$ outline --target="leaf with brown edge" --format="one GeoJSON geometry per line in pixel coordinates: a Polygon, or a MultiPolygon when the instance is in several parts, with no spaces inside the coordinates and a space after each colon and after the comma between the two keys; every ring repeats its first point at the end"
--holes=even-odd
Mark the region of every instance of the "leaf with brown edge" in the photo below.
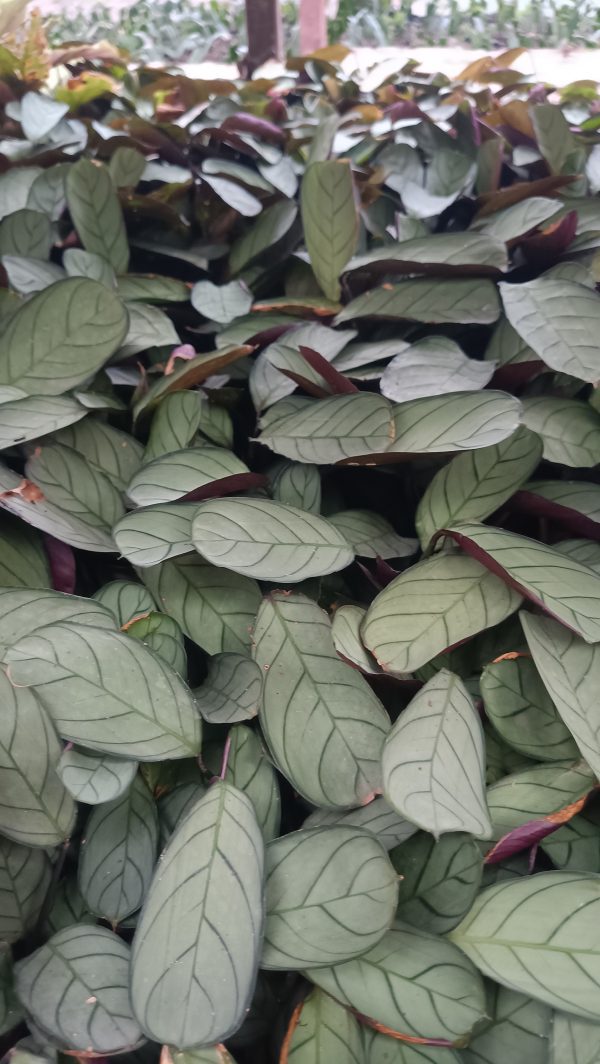
{"type": "Polygon", "coordinates": [[[138,400],[133,409],[135,421],[143,414],[149,413],[157,404],[163,396],[178,391],[191,388],[201,383],[227,366],[252,353],[255,349],[253,345],[239,345],[201,355],[189,360],[185,360],[183,366],[164,376],[153,384],[142,398],[138,400]]]}
{"type": "Polygon", "coordinates": [[[562,809],[538,820],[532,820],[523,825],[517,827],[502,837],[484,857],[485,864],[494,864],[502,862],[525,849],[537,846],[540,841],[568,822],[583,809],[590,795],[586,795],[562,809]]]}

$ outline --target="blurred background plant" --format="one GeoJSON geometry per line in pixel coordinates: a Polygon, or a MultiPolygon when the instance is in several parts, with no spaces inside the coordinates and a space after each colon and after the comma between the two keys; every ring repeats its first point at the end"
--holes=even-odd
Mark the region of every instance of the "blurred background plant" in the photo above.
{"type": "MultiPolygon", "coordinates": [[[[481,48],[524,46],[537,47],[597,46],[600,42],[600,0],[374,0],[368,5],[362,0],[340,0],[329,20],[329,41],[342,41],[351,46],[384,46],[388,45],[429,46],[465,44],[481,48]]],[[[143,61],[181,61],[200,62],[205,59],[237,61],[244,53],[246,44],[243,0],[138,0],[130,6],[110,7],[102,4],[77,9],[70,5],[65,11],[52,14],[48,22],[48,35],[51,43],[85,39],[93,41],[108,38],[118,46],[136,53],[143,61]]],[[[282,6],[287,50],[294,53],[297,24],[297,6],[295,0],[287,0],[282,6]]]]}

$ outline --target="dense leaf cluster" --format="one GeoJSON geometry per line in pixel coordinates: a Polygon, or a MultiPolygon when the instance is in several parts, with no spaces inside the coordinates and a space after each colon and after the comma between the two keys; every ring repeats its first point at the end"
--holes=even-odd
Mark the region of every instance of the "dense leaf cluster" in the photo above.
{"type": "Polygon", "coordinates": [[[550,98],[496,61],[479,61],[455,84],[405,68],[361,88],[338,74],[338,50],[291,62],[288,77],[237,84],[199,81],[147,68],[117,76],[114,53],[76,45],[61,56],[72,77],[42,90],[25,54],[7,52],[0,179],[0,708],[0,1029],[17,1062],[114,1056],[135,1064],[209,1062],[549,1064],[594,1064],[600,1039],[600,709],[600,440],[599,153],[586,85],[550,98]]]}

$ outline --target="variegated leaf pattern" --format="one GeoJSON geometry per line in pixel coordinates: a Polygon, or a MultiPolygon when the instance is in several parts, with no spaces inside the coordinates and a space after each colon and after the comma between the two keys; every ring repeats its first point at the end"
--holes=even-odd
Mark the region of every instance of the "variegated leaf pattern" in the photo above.
{"type": "Polygon", "coordinates": [[[597,1064],[600,1060],[600,1024],[585,1020],[571,1014],[556,1011],[553,1016],[550,1040],[550,1064],[597,1064]]]}
{"type": "Polygon", "coordinates": [[[84,246],[87,250],[98,254],[111,264],[118,275],[126,273],[129,261],[129,249],[122,212],[110,171],[104,166],[85,159],[81,159],[69,169],[66,182],[67,202],[73,223],[84,246]]]}
{"type": "Polygon", "coordinates": [[[26,396],[2,404],[2,422],[0,426],[0,449],[5,449],[54,432],[81,420],[86,414],[86,408],[75,400],[65,396],[26,396]]]}
{"type": "Polygon", "coordinates": [[[262,695],[263,675],[258,665],[247,657],[234,653],[222,653],[214,656],[209,662],[207,676],[202,686],[193,691],[198,708],[204,719],[211,723],[235,723],[253,718],[257,715],[262,695]]]}
{"type": "Polygon", "coordinates": [[[368,610],[361,629],[362,639],[385,672],[399,673],[411,672],[454,644],[501,622],[518,608],[521,598],[475,559],[443,552],[426,559],[413,566],[394,579],[374,600],[368,610]]]}
{"type": "MultiPolygon", "coordinates": [[[[467,1064],[504,1064],[516,1054],[520,1055],[531,1064],[546,1064],[548,1057],[549,1039],[552,1023],[552,1012],[549,1007],[523,994],[488,981],[486,985],[488,1018],[480,1031],[475,1033],[468,1046],[463,1052],[467,1064]]],[[[565,1057],[564,1064],[569,1060],[565,1057]]]]}
{"type": "Polygon", "coordinates": [[[115,925],[140,908],[150,886],[157,854],[158,838],[158,816],[154,800],[142,778],[138,775],[124,794],[112,801],[107,801],[92,811],[87,821],[80,851],[78,875],[79,888],[89,911],[115,925]]]}
{"type": "Polygon", "coordinates": [[[38,919],[52,879],[52,866],[48,854],[41,848],[33,848],[2,838],[0,842],[0,938],[3,942],[10,943],[17,941],[26,935],[34,926],[38,919]]]}
{"type": "Polygon", "coordinates": [[[139,442],[125,432],[115,428],[96,417],[89,416],[76,425],[62,431],[55,437],[56,441],[76,451],[86,459],[89,466],[105,475],[120,492],[124,492],[129,482],[141,463],[144,451],[139,442]]]}
{"type": "Polygon", "coordinates": [[[134,1011],[146,1035],[155,1041],[170,1043],[182,1048],[212,1044],[225,1039],[239,1027],[250,1001],[256,979],[262,936],[263,844],[250,799],[229,784],[217,782],[177,827],[161,860],[161,874],[154,879],[133,941],[131,994],[134,1011]],[[188,994],[183,1001],[180,994],[182,971],[186,973],[188,994]]]}
{"type": "Polygon", "coordinates": [[[313,466],[299,462],[283,461],[276,466],[269,474],[273,497],[276,501],[314,513],[320,513],[321,505],[321,481],[319,470],[313,466]]]}
{"type": "Polygon", "coordinates": [[[158,799],[158,808],[160,835],[162,846],[167,842],[177,826],[206,792],[206,788],[202,782],[197,781],[179,784],[158,799]]]}
{"type": "Polygon", "coordinates": [[[253,657],[264,672],[264,691],[260,717],[261,726],[275,763],[298,791],[315,804],[330,808],[343,808],[365,803],[381,788],[380,756],[384,738],[389,728],[389,719],[383,707],[360,674],[337,657],[328,619],[318,605],[302,595],[275,592],[263,600],[254,629],[253,657]],[[307,724],[307,705],[312,737],[310,746],[303,741],[307,724]],[[314,757],[314,749],[320,750],[318,758],[314,757]]]}
{"type": "Polygon", "coordinates": [[[294,1012],[282,1050],[281,1064],[316,1064],[328,1060],[341,1064],[365,1064],[361,1027],[353,1015],[326,993],[316,987],[294,1012]]]}
{"type": "Polygon", "coordinates": [[[396,284],[372,289],[350,301],[335,320],[336,324],[363,318],[403,319],[436,325],[456,323],[491,324],[500,316],[500,305],[496,289],[490,280],[482,279],[460,279],[446,280],[441,284],[438,279],[426,279],[403,281],[396,284]]]}
{"type": "Polygon", "coordinates": [[[370,1028],[364,1026],[363,1034],[366,1056],[365,1064],[390,1064],[390,1060],[397,1064],[458,1064],[462,1058],[457,1051],[447,1047],[440,1048],[433,1045],[421,1044],[412,1044],[399,1040],[370,1028]]]}
{"type": "Polygon", "coordinates": [[[444,669],[427,682],[400,716],[385,741],[382,758],[382,768],[384,792],[389,803],[404,817],[438,838],[443,833],[460,831],[467,832],[479,838],[490,838],[491,825],[485,799],[484,778],[484,741],[482,727],[473,702],[460,678],[444,669]]]}
{"type": "Polygon", "coordinates": [[[341,658],[368,674],[376,674],[382,671],[373,656],[363,645],[360,632],[366,613],[366,609],[353,605],[344,605],[335,610],[332,621],[332,634],[335,647],[341,658]]]}
{"type": "Polygon", "coordinates": [[[26,476],[42,490],[46,500],[69,515],[73,515],[78,522],[90,526],[92,537],[97,529],[109,535],[112,527],[124,513],[124,506],[119,492],[104,473],[90,469],[84,458],[76,451],[60,443],[40,446],[26,464],[26,476]]]}
{"type": "Polygon", "coordinates": [[[514,659],[507,659],[492,663],[483,670],[480,682],[480,688],[487,717],[504,740],[517,751],[537,760],[556,761],[575,758],[577,754],[577,747],[568,729],[562,721],[550,696],[533,662],[524,655],[514,659]]]}
{"type": "Polygon", "coordinates": [[[138,618],[129,623],[126,629],[128,636],[139,640],[159,657],[185,680],[187,676],[187,660],[183,634],[177,622],[171,617],[165,614],[154,611],[138,618]]]}
{"type": "Polygon", "coordinates": [[[362,956],[334,967],[309,969],[306,976],[337,1000],[393,1032],[417,1039],[441,1039],[450,1043],[466,1040],[485,1014],[485,998],[483,982],[470,960],[450,942],[402,924],[398,924],[384,935],[379,943],[362,956]],[[432,982],[431,973],[435,968],[437,978],[432,982]]]}
{"type": "Polygon", "coordinates": [[[142,1032],[132,1013],[129,995],[129,977],[130,951],[128,945],[107,928],[75,925],[55,933],[46,943],[15,966],[16,991],[36,1024],[64,1050],[88,1051],[101,1055],[121,1052],[136,1047],[142,1040],[142,1032]]]}
{"type": "Polygon", "coordinates": [[[578,399],[560,398],[542,396],[524,399],[522,406],[522,419],[524,424],[543,440],[543,457],[548,461],[572,467],[595,468],[600,461],[600,415],[588,404],[578,399]]]}
{"type": "Polygon", "coordinates": [[[482,891],[464,920],[449,936],[485,975],[506,987],[518,991],[555,1008],[597,1021],[600,1017],[598,983],[600,979],[600,945],[590,931],[600,907],[600,877],[573,872],[552,871],[501,882],[482,891]]]}
{"type": "Polygon", "coordinates": [[[114,631],[116,626],[113,616],[102,604],[92,599],[58,593],[52,590],[42,590],[9,587],[0,589],[0,655],[4,656],[8,648],[24,637],[49,624],[66,621],[92,626],[114,631]]]}
{"type": "Polygon", "coordinates": [[[544,838],[540,845],[555,867],[560,869],[600,873],[600,816],[596,807],[587,805],[580,814],[576,815],[556,831],[544,838]]]}
{"type": "Polygon", "coordinates": [[[190,502],[186,503],[177,502],[160,504],[130,511],[116,523],[112,530],[115,543],[121,555],[133,565],[145,568],[158,565],[162,562],[193,551],[192,536],[192,523],[198,507],[197,503],[190,502]]]}
{"type": "Polygon", "coordinates": [[[559,762],[532,765],[520,768],[491,785],[487,792],[488,807],[492,821],[494,843],[511,831],[528,823],[556,813],[582,800],[593,790],[595,778],[590,768],[583,760],[572,762],[559,762]]]}
{"type": "Polygon", "coordinates": [[[416,540],[398,535],[388,520],[376,513],[366,510],[344,510],[330,515],[329,520],[340,532],[359,556],[372,558],[381,557],[385,559],[410,556],[416,552],[418,544],[416,540]]]}
{"type": "Polygon", "coordinates": [[[176,673],[140,643],[121,633],[66,623],[50,625],[13,645],[6,654],[12,681],[33,687],[63,737],[92,750],[144,761],[192,756],[200,750],[201,722],[189,690],[176,673]]]}
{"type": "Polygon", "coordinates": [[[153,504],[173,502],[194,489],[237,474],[248,472],[248,467],[231,452],[224,449],[206,446],[199,448],[189,448],[165,454],[145,463],[134,476],[127,488],[127,496],[138,506],[148,506],[153,504]]]}
{"type": "Polygon", "coordinates": [[[494,365],[488,361],[480,361],[469,358],[455,342],[444,337],[432,336],[416,342],[394,358],[382,371],[380,386],[382,394],[391,400],[402,403],[425,397],[458,392],[479,391],[489,383],[494,371],[494,365]]]}
{"type": "Polygon", "coordinates": [[[144,460],[148,462],[167,454],[189,447],[200,427],[203,397],[195,391],[181,391],[165,396],[153,416],[148,442],[144,454],[144,460]]]}
{"type": "Polygon", "coordinates": [[[247,726],[238,725],[229,732],[230,747],[224,779],[248,796],[253,805],[257,821],[266,843],[279,836],[281,815],[281,803],[279,783],[274,767],[269,759],[257,733],[247,726]]]}
{"type": "Polygon", "coordinates": [[[527,482],[516,498],[526,510],[563,522],[573,531],[596,538],[600,536],[600,486],[589,482],[577,481],[548,480],[527,482]]]}
{"type": "Polygon", "coordinates": [[[303,403],[300,409],[290,408],[283,400],[270,409],[268,418],[264,416],[259,423],[262,431],[259,440],[278,454],[299,462],[312,463],[334,463],[362,455],[385,452],[394,438],[395,430],[393,425],[391,404],[383,396],[365,393],[331,397],[316,403],[303,403]]]}
{"type": "Polygon", "coordinates": [[[388,449],[392,453],[446,453],[486,447],[499,443],[512,435],[519,425],[521,414],[521,407],[519,401],[506,393],[489,389],[481,392],[457,392],[449,396],[435,396],[394,404],[393,411],[394,423],[394,437],[388,449]]]}
{"type": "Polygon", "coordinates": [[[444,934],[457,925],[470,908],[480,887],[483,869],[483,860],[480,848],[474,839],[463,833],[446,834],[437,841],[429,833],[418,832],[391,852],[390,858],[399,876],[400,884],[397,917],[404,922],[435,934],[444,934]]]}
{"type": "Polygon", "coordinates": [[[414,834],[417,829],[413,824],[401,817],[386,801],[383,797],[377,797],[372,801],[355,809],[343,811],[317,809],[304,821],[303,828],[339,825],[359,828],[369,831],[377,837],[387,851],[392,849],[414,834]]]}
{"type": "Polygon", "coordinates": [[[143,584],[125,580],[116,580],[106,584],[94,594],[93,599],[103,605],[113,616],[118,627],[123,629],[135,619],[152,612],[156,609],[156,604],[151,594],[143,584]]]}
{"type": "Polygon", "coordinates": [[[50,587],[50,576],[48,560],[41,537],[36,530],[20,524],[17,520],[3,513],[0,517],[0,586],[4,588],[16,587],[46,588],[50,587]]]}
{"type": "Polygon", "coordinates": [[[358,216],[353,185],[352,170],[347,160],[329,160],[310,164],[305,173],[301,190],[301,206],[305,240],[313,271],[324,294],[332,300],[338,300],[340,293],[339,277],[354,252],[358,239],[358,216]]]}
{"type": "Polygon", "coordinates": [[[270,843],[266,852],[266,922],[261,967],[269,969],[294,970],[339,964],[364,953],[379,941],[391,925],[395,913],[398,894],[398,879],[382,845],[371,833],[347,826],[339,825],[296,831],[270,843]]]}
{"type": "Polygon", "coordinates": [[[412,274],[420,272],[419,265],[442,265],[446,267],[484,266],[491,267],[493,271],[504,272],[507,267],[507,253],[505,243],[501,240],[482,233],[440,233],[430,234],[424,239],[417,238],[403,241],[398,244],[391,244],[354,257],[349,263],[347,268],[349,272],[369,267],[376,263],[394,264],[394,268],[400,265],[405,267],[404,272],[412,274]]]}
{"type": "Polygon", "coordinates": [[[91,753],[69,744],[64,750],[57,765],[57,771],[64,785],[73,798],[82,803],[93,805],[111,802],[120,797],[131,785],[137,770],[137,761],[91,753]]]}
{"type": "Polygon", "coordinates": [[[76,812],[75,804],[58,776],[56,769],[60,754],[60,745],[51,721],[33,693],[25,688],[13,686],[7,674],[0,669],[0,690],[3,710],[0,720],[0,832],[9,838],[26,846],[50,847],[62,843],[69,835],[74,825],[76,812]]]}

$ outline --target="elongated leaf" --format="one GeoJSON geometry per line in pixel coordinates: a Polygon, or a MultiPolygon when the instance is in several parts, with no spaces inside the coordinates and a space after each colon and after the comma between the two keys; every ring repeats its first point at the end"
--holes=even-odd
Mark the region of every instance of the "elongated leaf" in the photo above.
{"type": "Polygon", "coordinates": [[[466,550],[522,594],[591,643],[600,640],[600,577],[592,570],[548,546],[522,536],[499,529],[474,523],[463,522],[450,528],[448,533],[466,550]]]}
{"type": "Polygon", "coordinates": [[[252,293],[242,281],[234,281],[224,285],[218,286],[209,281],[199,281],[194,286],[191,292],[191,301],[194,308],[207,319],[226,324],[243,315],[248,313],[252,304],[252,293]]]}
{"type": "Polygon", "coordinates": [[[68,170],[66,185],[67,201],[72,220],[86,250],[99,254],[111,264],[117,273],[126,273],[129,260],[129,248],[121,209],[109,170],[103,166],[86,159],[81,159],[68,170]]]}
{"type": "Polygon", "coordinates": [[[282,417],[277,417],[279,403],[271,408],[269,420],[262,418],[259,441],[285,457],[302,462],[331,463],[361,455],[386,451],[395,433],[390,404],[383,396],[364,393],[337,396],[310,404],[290,413],[282,411],[282,417]]]}
{"type": "Polygon", "coordinates": [[[21,184],[27,184],[32,169],[34,174],[34,179],[28,191],[26,203],[27,208],[49,215],[54,222],[61,216],[66,205],[65,183],[68,165],[60,163],[39,171],[31,167],[21,172],[21,184]]]}
{"type": "Polygon", "coordinates": [[[178,451],[189,446],[200,426],[202,414],[202,397],[196,392],[181,391],[165,396],[155,413],[151,425],[149,438],[144,455],[144,461],[150,461],[166,454],[178,451]]]}
{"type": "Polygon", "coordinates": [[[600,1048],[598,1024],[566,1013],[554,1012],[550,1042],[550,1064],[594,1064],[598,1064],[600,1057],[600,1048]]]}
{"type": "Polygon", "coordinates": [[[543,456],[546,460],[563,464],[572,467],[593,468],[600,462],[600,415],[590,406],[580,400],[541,396],[527,399],[523,402],[523,421],[525,425],[540,436],[543,442],[543,456]]]}
{"type": "Polygon", "coordinates": [[[496,290],[491,281],[484,279],[437,280],[419,279],[373,289],[355,298],[336,316],[335,324],[371,317],[394,320],[401,319],[437,325],[447,323],[472,324],[492,324],[500,315],[500,306],[496,290]]]}
{"type": "Polygon", "coordinates": [[[185,680],[187,676],[187,662],[182,630],[173,618],[156,610],[146,615],[133,620],[126,629],[130,638],[139,639],[185,680]]]}
{"type": "Polygon", "coordinates": [[[479,889],[483,870],[483,860],[477,843],[465,834],[448,834],[436,841],[428,834],[420,832],[390,852],[390,858],[399,875],[400,883],[397,916],[403,922],[432,933],[444,934],[457,925],[470,908],[479,889]]]}
{"type": "Polygon", "coordinates": [[[373,657],[363,644],[360,632],[367,611],[359,606],[347,605],[338,608],[333,615],[332,626],[332,636],[336,650],[341,657],[364,672],[370,674],[376,674],[382,671],[373,657]]]}
{"type": "Polygon", "coordinates": [[[150,592],[141,584],[125,580],[118,580],[107,583],[94,594],[93,599],[103,605],[111,614],[114,618],[118,627],[123,628],[133,620],[156,609],[156,604],[150,592]]]}
{"type": "Polygon", "coordinates": [[[361,1029],[357,1021],[348,1010],[342,1007],[327,994],[315,988],[292,1016],[280,1058],[281,1064],[318,1064],[322,1060],[335,1060],[337,1064],[364,1064],[364,1056],[361,1029]]]}
{"type": "Polygon", "coordinates": [[[229,264],[232,275],[236,275],[245,267],[271,248],[289,232],[297,216],[297,207],[293,200],[284,199],[263,212],[246,232],[233,244],[229,258],[229,264]]]}
{"type": "Polygon", "coordinates": [[[351,168],[348,161],[331,160],[322,162],[313,162],[307,169],[302,183],[301,196],[302,219],[306,244],[314,274],[324,294],[332,300],[338,300],[340,292],[339,277],[355,250],[358,238],[358,215],[355,202],[351,168]]]}
{"type": "Polygon", "coordinates": [[[600,1008],[597,986],[600,975],[600,955],[594,939],[590,938],[589,927],[600,904],[600,878],[572,872],[553,871],[500,883],[483,891],[461,924],[450,933],[450,937],[487,976],[507,987],[521,992],[554,1007],[591,1019],[598,1019],[600,1008]]]}
{"type": "Polygon", "coordinates": [[[442,337],[430,337],[411,345],[409,349],[396,356],[384,369],[381,379],[381,393],[395,402],[405,402],[422,397],[457,392],[478,391],[490,382],[494,369],[493,364],[468,358],[455,342],[442,337]]]}
{"type": "Polygon", "coordinates": [[[141,178],[146,165],[145,157],[139,152],[129,146],[117,147],[110,159],[109,170],[113,183],[117,187],[135,187],[141,178]]]}
{"type": "Polygon", "coordinates": [[[116,289],[116,274],[109,261],[98,254],[79,248],[68,248],[63,255],[63,264],[68,276],[76,276],[87,277],[105,284],[110,289],[116,289]]]}
{"type": "Polygon", "coordinates": [[[134,565],[142,567],[150,567],[193,550],[192,535],[192,521],[198,509],[198,503],[182,503],[160,504],[131,511],[119,520],[112,530],[114,541],[121,555],[134,565]]]}
{"type": "Polygon", "coordinates": [[[429,558],[408,569],[389,584],[375,599],[368,610],[361,631],[362,639],[385,672],[407,673],[425,664],[448,647],[502,621],[517,609],[521,598],[473,558],[443,553],[429,558]]]}
{"type": "Polygon", "coordinates": [[[281,805],[278,777],[256,732],[245,726],[239,725],[229,732],[230,745],[225,780],[246,794],[252,803],[258,823],[266,843],[278,836],[280,827],[281,805]]]}
{"type": "Polygon", "coordinates": [[[52,623],[66,621],[113,630],[115,626],[114,619],[109,610],[96,601],[49,590],[10,588],[0,588],[0,655],[3,659],[7,648],[39,628],[52,623]]]}
{"type": "Polygon", "coordinates": [[[30,848],[5,839],[0,839],[0,935],[3,942],[12,943],[25,936],[37,922],[52,878],[52,865],[47,853],[41,848],[30,848]]]}
{"type": "Polygon", "coordinates": [[[509,321],[522,338],[549,367],[595,384],[600,378],[600,361],[595,340],[600,324],[600,302],[595,292],[584,286],[569,281],[540,278],[520,285],[503,284],[501,290],[505,311],[509,321]]]}
{"type": "Polygon", "coordinates": [[[417,509],[416,524],[421,544],[425,549],[437,530],[462,520],[483,520],[500,507],[533,472],[541,460],[542,446],[541,440],[525,427],[520,427],[510,436],[498,444],[458,455],[435,475],[421,499],[417,509]]]}
{"type": "Polygon", "coordinates": [[[262,695],[263,675],[258,665],[243,655],[234,653],[217,654],[209,663],[207,677],[201,687],[196,689],[194,693],[198,709],[204,718],[211,723],[233,723],[251,719],[257,715],[262,695]]]}
{"type": "Polygon", "coordinates": [[[573,762],[563,761],[550,764],[538,764],[520,769],[493,784],[487,791],[488,804],[493,826],[493,838],[495,842],[515,829],[546,818],[552,818],[563,810],[568,810],[590,793],[594,785],[594,774],[586,762],[579,760],[573,762]]]}
{"type": "Polygon", "coordinates": [[[50,574],[48,560],[42,544],[41,537],[33,530],[7,515],[3,515],[0,521],[0,586],[5,588],[12,587],[21,587],[46,588],[50,586],[50,574]]]}
{"type": "Polygon", "coordinates": [[[379,759],[385,735],[390,727],[387,714],[361,675],[339,659],[335,651],[328,619],[316,604],[302,595],[275,592],[264,600],[259,610],[254,631],[253,656],[265,674],[263,701],[260,713],[261,726],[276,764],[300,793],[315,804],[330,808],[341,808],[366,803],[381,786],[379,759]],[[304,743],[307,703],[311,708],[311,746],[304,743]]]}
{"type": "Polygon", "coordinates": [[[479,393],[465,392],[419,399],[395,405],[394,410],[395,433],[388,449],[391,453],[442,453],[484,447],[499,443],[512,435],[519,425],[521,410],[519,402],[513,397],[503,392],[487,390],[479,393]]]}
{"type": "Polygon", "coordinates": [[[189,287],[182,281],[169,277],[130,273],[117,279],[117,289],[121,298],[129,302],[141,301],[150,303],[175,302],[188,302],[190,295],[189,287]]]}
{"type": "Polygon", "coordinates": [[[443,669],[422,688],[396,722],[385,742],[382,758],[383,785],[386,798],[401,815],[438,838],[443,833],[461,831],[469,832],[479,838],[488,838],[492,831],[485,800],[483,733],[478,715],[465,687],[459,677],[443,669]]]}
{"type": "Polygon", "coordinates": [[[201,725],[191,694],[177,675],[141,644],[120,633],[69,623],[50,625],[11,647],[6,656],[14,682],[32,686],[51,715],[60,735],[90,749],[144,761],[192,756],[199,750],[201,725]]]}
{"type": "Polygon", "coordinates": [[[600,720],[598,712],[597,686],[600,679],[600,647],[590,646],[550,618],[537,617],[523,614],[521,618],[528,644],[540,676],[564,723],[575,740],[579,749],[594,771],[600,771],[600,720]]]}
{"type": "Polygon", "coordinates": [[[515,498],[515,504],[520,508],[565,523],[573,530],[596,539],[600,539],[600,487],[592,482],[549,480],[528,482],[515,498]]]}
{"type": "Polygon", "coordinates": [[[56,438],[58,442],[80,453],[92,468],[104,474],[119,491],[123,492],[141,463],[143,450],[138,441],[126,433],[114,428],[96,417],[89,416],[83,421],[68,429],[63,429],[56,438]]]}
{"type": "Polygon", "coordinates": [[[52,244],[52,229],[50,220],[46,215],[35,210],[23,209],[12,213],[0,223],[0,255],[22,255],[42,260],[47,260],[52,244]]]}
{"type": "Polygon", "coordinates": [[[90,813],[80,851],[78,879],[80,890],[89,911],[115,924],[140,908],[150,886],[157,854],[158,836],[158,817],[154,801],[141,777],[137,776],[127,791],[114,801],[105,802],[90,813]]]}
{"type": "Polygon", "coordinates": [[[129,947],[107,928],[76,925],[58,932],[42,947],[15,966],[17,993],[36,1023],[64,1049],[94,1052],[101,1055],[132,1049],[142,1040],[141,1031],[132,1013],[129,997],[129,947]]]}
{"type": "Polygon", "coordinates": [[[282,461],[269,474],[273,496],[275,500],[289,506],[293,506],[314,513],[320,513],[321,505],[321,481],[319,471],[313,466],[297,462],[282,461]]]}
{"type": "Polygon", "coordinates": [[[297,582],[313,576],[321,576],[345,568],[354,559],[354,551],[335,526],[323,518],[273,501],[239,498],[209,500],[198,505],[192,523],[192,540],[195,548],[207,561],[245,576],[276,581],[297,582]]]}
{"type": "Polygon", "coordinates": [[[537,228],[557,215],[560,209],[560,203],[553,199],[543,197],[531,196],[502,210],[487,215],[483,224],[483,231],[487,234],[505,242],[518,238],[537,228]]]}
{"type": "Polygon", "coordinates": [[[66,789],[77,801],[92,805],[111,802],[120,797],[131,785],[137,770],[137,762],[105,755],[96,755],[75,747],[68,747],[63,752],[57,765],[57,771],[66,789]]]}
{"type": "MultiPolygon", "coordinates": [[[[252,353],[254,349],[252,345],[225,347],[181,362],[180,368],[175,368],[157,379],[134,406],[134,420],[148,413],[168,394],[200,384],[232,363],[252,353]]],[[[150,322],[148,311],[155,309],[144,305],[143,312],[139,314],[138,323],[144,315],[144,332],[136,346],[138,351],[152,345],[151,341],[156,338],[156,322],[150,322]],[[144,346],[140,348],[142,341],[144,346]]],[[[178,343],[178,337],[167,340],[166,325],[161,337],[165,344],[178,343]]],[[[162,315],[162,325],[168,324],[171,330],[170,320],[162,315]]],[[[128,350],[123,348],[121,354],[128,357],[128,350]]]]}
{"type": "Polygon", "coordinates": [[[251,642],[250,633],[261,599],[259,587],[254,580],[208,564],[194,553],[142,570],[141,576],[162,610],[175,618],[186,635],[210,654],[225,652],[246,653],[251,642]]]}
{"type": "Polygon", "coordinates": [[[221,448],[207,446],[200,448],[190,448],[163,455],[143,465],[134,476],[127,488],[128,497],[138,506],[174,501],[192,490],[236,474],[248,472],[248,467],[231,452],[221,448]]]}
{"type": "Polygon", "coordinates": [[[3,835],[23,845],[45,847],[57,845],[66,839],[73,827],[75,818],[75,805],[55,771],[60,755],[60,744],[51,722],[34,694],[20,687],[13,687],[7,675],[0,669],[0,687],[3,710],[0,726],[0,829],[3,835]]]}
{"type": "Polygon", "coordinates": [[[57,395],[82,383],[104,364],[121,343],[127,330],[127,312],[118,297],[98,282],[85,279],[70,278],[48,287],[21,306],[11,318],[0,337],[0,384],[16,386],[31,395],[57,395]]]}
{"type": "Polygon", "coordinates": [[[369,1028],[363,1028],[363,1036],[366,1053],[366,1064],[388,1064],[392,1061],[396,1064],[458,1064],[462,1057],[458,1052],[446,1047],[440,1048],[425,1044],[411,1044],[398,1040],[369,1028]]]}
{"type": "Polygon", "coordinates": [[[314,811],[303,824],[304,828],[338,825],[354,827],[369,831],[377,837],[387,851],[392,849],[414,834],[417,829],[409,822],[404,820],[382,797],[378,797],[361,807],[347,811],[340,811],[321,809],[314,811]]]}
{"type": "Polygon", "coordinates": [[[224,201],[229,207],[246,217],[252,217],[261,213],[261,204],[260,200],[234,181],[230,181],[225,178],[217,177],[203,173],[203,181],[211,187],[218,197],[224,201]]]}
{"type": "Polygon", "coordinates": [[[305,378],[319,383],[319,377],[307,363],[304,358],[298,367],[298,353],[301,347],[306,347],[319,353],[328,361],[332,361],[356,334],[354,330],[335,330],[316,322],[308,322],[285,332],[283,336],[267,346],[257,357],[251,368],[249,383],[250,391],[255,407],[259,411],[290,394],[295,390],[296,385],[295,381],[286,376],[282,370],[290,370],[298,372],[305,378]]]}
{"type": "Polygon", "coordinates": [[[443,1039],[450,1043],[464,1040],[486,1012],[483,982],[468,958],[450,942],[399,923],[385,935],[381,941],[363,956],[331,968],[311,969],[306,973],[311,980],[341,1003],[349,1006],[387,1028],[405,1036],[428,1039],[443,1039]],[[437,973],[434,981],[431,977],[432,969],[437,973]]]}
{"type": "Polygon", "coordinates": [[[407,274],[439,272],[443,275],[466,273],[469,267],[478,267],[473,272],[483,275],[488,271],[479,268],[488,267],[495,273],[507,270],[507,251],[503,241],[485,234],[473,233],[440,233],[429,235],[424,239],[417,238],[385,246],[355,257],[348,264],[348,272],[368,268],[381,263],[386,267],[385,273],[400,271],[407,274]],[[441,270],[429,269],[436,266],[445,267],[441,270]]]}
{"type": "Polygon", "coordinates": [[[162,858],[160,876],[154,879],[133,942],[131,995],[134,1011],[147,1035],[156,1041],[172,1043],[180,1047],[209,1046],[227,1037],[240,1025],[254,989],[262,935],[263,844],[250,800],[230,785],[219,782],[200,800],[176,830],[162,858]],[[217,984],[220,990],[217,997],[210,989],[217,984]]]}
{"type": "Polygon", "coordinates": [[[37,448],[35,453],[28,461],[25,468],[26,476],[41,489],[47,502],[63,511],[67,517],[73,516],[78,524],[90,528],[90,549],[95,549],[96,536],[110,546],[110,530],[124,513],[124,506],[118,491],[105,474],[89,468],[85,460],[77,451],[62,444],[46,444],[37,448]]]}
{"type": "Polygon", "coordinates": [[[359,556],[374,558],[378,557],[387,558],[405,557],[415,553],[417,548],[417,541],[397,534],[390,523],[380,515],[367,510],[345,510],[331,515],[328,520],[336,527],[359,556]]]}
{"type": "Polygon", "coordinates": [[[338,964],[364,953],[379,941],[391,925],[397,904],[398,882],[394,870],[380,842],[370,833],[349,827],[333,826],[296,831],[269,844],[266,853],[266,927],[261,966],[270,969],[298,969],[338,964]]]}
{"type": "MultiPolygon", "coordinates": [[[[487,717],[505,741],[517,751],[537,760],[556,761],[577,757],[577,748],[568,729],[562,721],[552,700],[533,662],[525,656],[515,659],[507,659],[492,663],[485,668],[481,676],[480,687],[487,717]]],[[[524,616],[524,624],[528,623],[530,617],[524,616]]],[[[533,617],[534,627],[537,619],[533,617]]]]}
{"type": "Polygon", "coordinates": [[[66,276],[63,269],[53,263],[46,262],[40,259],[17,254],[13,255],[2,254],[2,264],[6,271],[10,287],[20,294],[31,295],[61,280],[66,276]]]}
{"type": "Polygon", "coordinates": [[[548,1042],[552,1020],[551,1010],[545,1005],[522,994],[490,982],[486,985],[488,1019],[480,1031],[475,1033],[464,1053],[467,1064],[505,1064],[506,1060],[517,1059],[519,1054],[531,1064],[546,1064],[548,1057],[548,1042]]]}

